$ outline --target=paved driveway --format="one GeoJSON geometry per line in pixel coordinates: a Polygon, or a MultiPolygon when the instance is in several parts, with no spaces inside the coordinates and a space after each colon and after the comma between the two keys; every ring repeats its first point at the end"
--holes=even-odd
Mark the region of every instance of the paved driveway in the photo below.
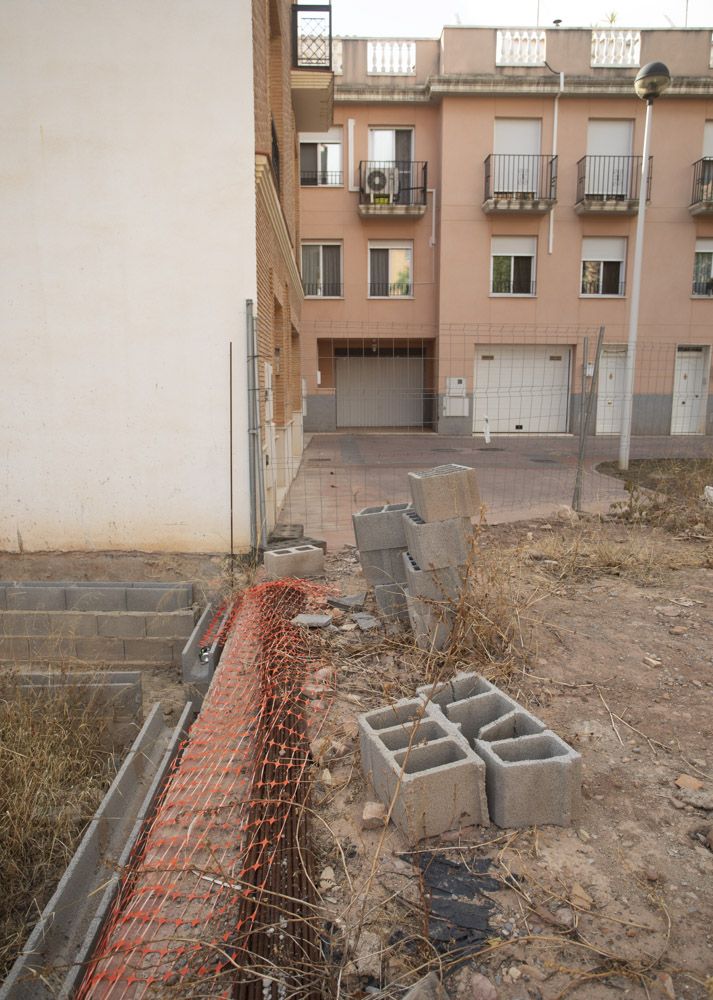
{"type": "MultiPolygon", "coordinates": [[[[394,502],[409,498],[407,472],[450,463],[467,464],[477,469],[482,498],[490,523],[551,515],[559,504],[571,504],[576,474],[578,440],[570,436],[496,436],[487,446],[482,438],[454,437],[425,433],[411,434],[385,433],[334,433],[311,435],[305,449],[300,469],[283,504],[281,520],[304,524],[306,533],[325,538],[332,546],[352,541],[351,513],[366,506],[394,502]]],[[[618,438],[594,438],[589,442],[583,477],[583,508],[593,511],[606,511],[613,501],[626,497],[620,480],[595,472],[595,465],[618,456],[618,438]]],[[[711,438],[663,438],[639,438],[632,440],[632,457],[671,457],[675,455],[711,455],[711,438]]]]}

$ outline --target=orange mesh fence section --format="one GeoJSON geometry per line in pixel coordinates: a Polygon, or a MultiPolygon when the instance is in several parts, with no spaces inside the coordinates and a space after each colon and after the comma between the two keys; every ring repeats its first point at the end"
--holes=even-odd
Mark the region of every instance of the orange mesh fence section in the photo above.
{"type": "Polygon", "coordinates": [[[323,587],[292,580],[260,585],[244,592],[231,610],[227,643],[201,712],[192,727],[153,816],[138,843],[77,997],[82,998],[122,998],[200,996],[279,998],[317,996],[307,984],[319,953],[304,825],[308,790],[309,739],[322,718],[325,705],[309,687],[311,660],[306,632],[289,624],[293,616],[325,599],[323,587]]]}

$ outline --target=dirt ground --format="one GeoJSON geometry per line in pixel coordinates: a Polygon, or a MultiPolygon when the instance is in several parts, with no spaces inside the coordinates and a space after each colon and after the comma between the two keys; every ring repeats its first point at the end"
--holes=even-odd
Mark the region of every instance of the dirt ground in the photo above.
{"type": "MultiPolygon", "coordinates": [[[[440,973],[452,1000],[559,1000],[567,995],[594,1000],[614,997],[700,1000],[713,995],[713,758],[711,749],[713,690],[713,608],[711,538],[681,539],[659,530],[591,519],[582,521],[523,522],[483,529],[478,544],[483,558],[499,568],[516,626],[502,655],[429,657],[416,651],[404,626],[389,623],[372,632],[359,632],[347,613],[335,616],[336,630],[313,635],[318,657],[333,671],[332,705],[315,744],[314,831],[318,872],[337,995],[349,1000],[383,989],[394,998],[432,967],[440,973]],[[484,866],[499,888],[482,896],[493,901],[481,952],[457,969],[429,941],[422,886],[397,829],[362,830],[362,808],[372,797],[360,771],[356,718],[359,713],[411,693],[425,681],[476,668],[504,687],[582,754],[584,773],[582,812],[573,828],[546,827],[514,831],[494,827],[457,830],[418,849],[432,848],[472,869],[484,866]],[[700,789],[692,792],[675,784],[682,774],[700,789]],[[480,974],[497,992],[486,992],[480,974]]],[[[35,556],[0,555],[0,579],[183,579],[215,591],[225,584],[225,563],[216,557],[49,553],[35,556]]],[[[327,584],[347,594],[366,589],[353,548],[346,548],[327,557],[327,584]]],[[[147,681],[149,691],[175,712],[183,697],[178,677],[163,674],[147,681]]]]}
{"type": "MultiPolygon", "coordinates": [[[[574,827],[505,831],[496,827],[463,829],[419,848],[444,849],[446,857],[472,865],[487,858],[489,873],[499,882],[483,954],[455,970],[427,944],[420,883],[397,830],[362,831],[360,814],[370,794],[360,773],[356,714],[410,693],[425,679],[475,667],[465,659],[419,661],[399,625],[371,638],[351,632],[324,639],[324,660],[335,663],[335,700],[322,737],[315,794],[320,820],[317,831],[324,903],[340,935],[353,939],[361,927],[357,966],[342,958],[341,995],[362,996],[365,989],[389,986],[394,994],[436,964],[452,997],[479,997],[476,971],[486,976],[500,998],[556,1000],[561,997],[701,998],[713,995],[713,760],[711,753],[713,674],[713,598],[709,540],[685,541],[654,529],[581,521],[575,524],[533,522],[485,529],[480,545],[506,567],[522,566],[512,593],[522,603],[519,654],[505,665],[492,662],[484,670],[582,754],[584,768],[582,812],[574,827]],[[675,782],[682,775],[701,783],[698,791],[681,790],[675,782]]],[[[331,556],[329,577],[350,593],[364,584],[352,552],[331,556]]]]}

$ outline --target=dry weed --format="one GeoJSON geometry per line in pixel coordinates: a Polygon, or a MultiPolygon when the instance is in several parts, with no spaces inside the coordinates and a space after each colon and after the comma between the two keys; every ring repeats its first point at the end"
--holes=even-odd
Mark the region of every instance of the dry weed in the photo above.
{"type": "Polygon", "coordinates": [[[640,459],[631,462],[629,470],[624,474],[618,472],[613,463],[607,463],[598,469],[624,478],[628,499],[612,504],[612,512],[622,520],[633,523],[656,525],[683,537],[713,536],[713,507],[703,499],[704,487],[713,484],[713,459],[680,459],[654,460],[640,459]]]}
{"type": "Polygon", "coordinates": [[[0,681],[0,875],[0,978],[12,963],[72,855],[83,830],[99,804],[115,771],[114,756],[111,752],[107,721],[69,690],[55,689],[51,695],[20,692],[10,676],[0,681]]]}

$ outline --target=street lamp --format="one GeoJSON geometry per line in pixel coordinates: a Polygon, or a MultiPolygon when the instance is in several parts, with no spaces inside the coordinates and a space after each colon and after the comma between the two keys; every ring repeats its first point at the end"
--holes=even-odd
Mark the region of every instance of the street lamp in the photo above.
{"type": "Polygon", "coordinates": [[[644,229],[647,194],[647,181],[653,101],[668,89],[672,79],[668,69],[662,62],[651,62],[640,69],[634,81],[634,89],[637,96],[646,102],[646,110],[643,149],[638,199],[638,209],[630,307],[623,410],[619,457],[619,470],[627,470],[629,465],[637,336],[639,311],[644,229]]]}

